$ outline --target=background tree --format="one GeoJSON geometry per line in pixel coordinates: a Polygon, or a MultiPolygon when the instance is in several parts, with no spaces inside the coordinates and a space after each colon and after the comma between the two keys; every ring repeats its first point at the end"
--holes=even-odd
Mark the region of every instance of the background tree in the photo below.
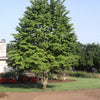
{"type": "Polygon", "coordinates": [[[100,50],[100,45],[98,44],[93,43],[91,44],[84,44],[78,43],[76,50],[76,55],[79,55],[80,57],[78,64],[79,65],[74,68],[75,69],[80,71],[93,72],[93,69],[97,70],[99,73],[99,67],[100,69],[99,64],[100,52],[99,54],[100,50]]]}
{"type": "Polygon", "coordinates": [[[94,68],[98,71],[96,72],[100,72],[100,44],[96,44],[92,43],[92,49],[94,52],[94,60],[93,58],[94,68]]]}

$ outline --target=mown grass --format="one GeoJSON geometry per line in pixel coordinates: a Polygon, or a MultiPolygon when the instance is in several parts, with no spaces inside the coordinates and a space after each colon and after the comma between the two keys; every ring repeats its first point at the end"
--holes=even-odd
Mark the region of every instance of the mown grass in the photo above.
{"type": "MultiPolygon", "coordinates": [[[[49,83],[47,86],[47,91],[62,91],[73,90],[88,89],[96,88],[100,88],[100,79],[88,78],[74,78],[72,79],[77,80],[72,82],[58,83],[49,83]]],[[[29,83],[31,84],[23,83],[25,84],[0,84],[0,92],[29,92],[36,91],[34,92],[39,91],[43,91],[42,88],[42,84],[36,83],[31,83],[33,84],[29,83]]]]}
{"type": "MultiPolygon", "coordinates": [[[[60,91],[73,90],[87,89],[98,88],[100,88],[100,79],[98,79],[90,78],[92,79],[88,78],[73,78],[77,81],[64,83],[59,84],[57,83],[53,85],[55,86],[51,89],[54,91],[60,91]]],[[[51,83],[51,85],[52,85],[52,84],[51,83]]]]}

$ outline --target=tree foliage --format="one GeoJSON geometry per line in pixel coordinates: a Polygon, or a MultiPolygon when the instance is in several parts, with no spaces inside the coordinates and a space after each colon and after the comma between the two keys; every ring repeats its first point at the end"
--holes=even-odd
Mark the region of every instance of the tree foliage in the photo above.
{"type": "Polygon", "coordinates": [[[20,21],[19,25],[16,28],[16,29],[18,33],[17,34],[13,34],[14,38],[13,45],[14,43],[14,50],[10,51],[9,54],[9,60],[12,67],[16,67],[16,66],[20,69],[29,69],[37,73],[42,73],[43,79],[43,83],[44,89],[46,88],[48,72],[55,66],[59,69],[65,70],[67,67],[71,67],[74,63],[76,60],[76,56],[74,56],[73,51],[74,47],[75,49],[76,41],[76,36],[73,30],[72,24],[70,24],[70,18],[66,15],[70,12],[68,11],[66,11],[65,7],[61,1],[62,0],[50,0],[50,4],[48,1],[49,0],[35,0],[33,1],[31,0],[31,6],[29,7],[27,7],[27,9],[24,13],[24,17],[19,19],[20,21]]]}
{"type": "Polygon", "coordinates": [[[98,71],[99,73],[100,69],[100,44],[94,44],[96,43],[88,44],[84,44],[78,43],[76,50],[76,54],[80,56],[80,59],[78,63],[78,66],[76,66],[76,70],[86,71],[91,72],[93,72],[94,69],[98,71]]]}

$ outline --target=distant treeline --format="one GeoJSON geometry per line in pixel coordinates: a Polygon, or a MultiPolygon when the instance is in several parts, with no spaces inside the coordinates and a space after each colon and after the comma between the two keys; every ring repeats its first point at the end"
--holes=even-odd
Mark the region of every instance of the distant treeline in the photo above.
{"type": "MultiPolygon", "coordinates": [[[[78,42],[76,46],[75,50],[71,50],[74,52],[72,53],[79,56],[79,60],[78,61],[76,64],[77,65],[72,66],[72,70],[75,71],[79,71],[94,72],[100,72],[100,44],[94,44],[96,43],[88,44],[83,44],[79,42],[78,42]]],[[[7,44],[7,52],[13,49],[13,48],[12,44],[7,44]]]]}
{"type": "Polygon", "coordinates": [[[76,47],[75,50],[75,54],[79,55],[80,58],[77,64],[77,65],[72,67],[74,71],[75,70],[81,71],[94,72],[100,72],[100,44],[94,44],[96,43],[88,44],[83,44],[78,42],[76,47]]]}

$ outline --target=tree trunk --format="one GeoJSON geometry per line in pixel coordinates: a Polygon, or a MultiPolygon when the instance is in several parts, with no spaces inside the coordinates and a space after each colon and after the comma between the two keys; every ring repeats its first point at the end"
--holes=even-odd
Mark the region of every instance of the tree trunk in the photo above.
{"type": "Polygon", "coordinates": [[[42,85],[43,83],[43,89],[46,90],[46,88],[48,80],[48,73],[43,72],[42,85]]]}
{"type": "Polygon", "coordinates": [[[46,90],[47,82],[46,78],[43,82],[43,89],[46,90]]]}
{"type": "Polygon", "coordinates": [[[64,69],[63,74],[62,80],[64,81],[66,78],[66,73],[64,69]]]}
{"type": "Polygon", "coordinates": [[[19,75],[17,73],[16,78],[17,81],[19,79],[19,75]]]}
{"type": "Polygon", "coordinates": [[[40,76],[39,73],[36,74],[37,78],[37,80],[38,82],[40,77],[38,76],[40,76]]]}

